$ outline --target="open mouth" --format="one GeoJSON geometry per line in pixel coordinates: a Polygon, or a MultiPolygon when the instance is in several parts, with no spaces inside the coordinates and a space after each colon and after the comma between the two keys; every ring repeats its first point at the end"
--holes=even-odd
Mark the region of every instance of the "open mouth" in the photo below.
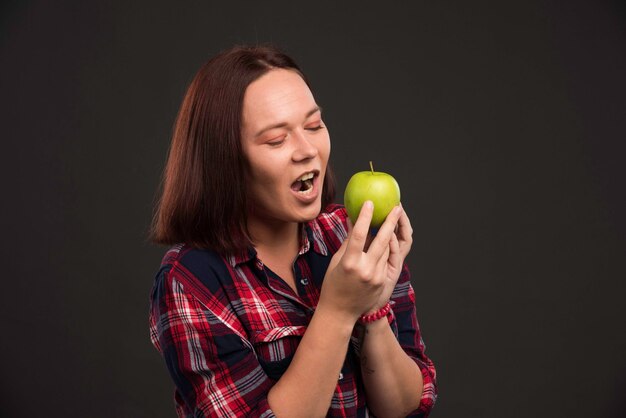
{"type": "Polygon", "coordinates": [[[314,180],[317,175],[313,172],[309,172],[302,176],[291,185],[291,189],[297,193],[306,195],[312,192],[314,188],[314,180]]]}

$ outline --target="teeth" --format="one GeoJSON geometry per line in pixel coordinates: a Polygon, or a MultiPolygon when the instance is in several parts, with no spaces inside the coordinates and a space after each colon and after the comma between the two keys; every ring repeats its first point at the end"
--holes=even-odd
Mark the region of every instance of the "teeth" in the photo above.
{"type": "Polygon", "coordinates": [[[300,178],[297,180],[301,181],[305,181],[313,178],[314,176],[314,174],[312,173],[309,173],[305,174],[300,178]]]}

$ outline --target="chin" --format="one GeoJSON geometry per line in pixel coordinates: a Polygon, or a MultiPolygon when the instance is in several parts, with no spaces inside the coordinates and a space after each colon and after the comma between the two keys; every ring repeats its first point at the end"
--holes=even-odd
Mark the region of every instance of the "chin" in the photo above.
{"type": "Polygon", "coordinates": [[[298,222],[308,222],[318,217],[321,211],[321,202],[317,202],[313,205],[302,210],[298,214],[298,222]]]}

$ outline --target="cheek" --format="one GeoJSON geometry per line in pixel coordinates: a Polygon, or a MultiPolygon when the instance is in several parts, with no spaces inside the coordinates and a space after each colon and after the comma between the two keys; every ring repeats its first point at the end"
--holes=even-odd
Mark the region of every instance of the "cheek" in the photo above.
{"type": "Polygon", "coordinates": [[[328,136],[323,142],[318,149],[320,154],[320,155],[324,161],[324,164],[326,164],[329,158],[331,147],[330,137],[328,136]]]}
{"type": "Polygon", "coordinates": [[[285,171],[280,165],[275,156],[270,153],[258,152],[249,158],[250,174],[249,185],[254,186],[258,189],[259,187],[264,188],[272,187],[280,182],[281,178],[281,174],[285,171]]]}

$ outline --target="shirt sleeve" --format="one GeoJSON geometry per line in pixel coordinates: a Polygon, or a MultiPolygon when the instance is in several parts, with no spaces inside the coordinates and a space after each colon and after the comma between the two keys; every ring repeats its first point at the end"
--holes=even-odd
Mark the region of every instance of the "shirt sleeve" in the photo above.
{"type": "Polygon", "coordinates": [[[213,312],[183,285],[184,279],[174,269],[162,269],[157,277],[152,294],[150,319],[152,342],[162,355],[176,387],[175,399],[179,417],[274,417],[267,401],[267,393],[273,384],[261,367],[249,343],[237,333],[225,318],[233,317],[220,312],[213,312]]]}
{"type": "Polygon", "coordinates": [[[423,390],[420,405],[410,416],[415,417],[426,417],[432,409],[437,398],[436,373],[434,363],[425,355],[425,345],[421,335],[416,313],[415,300],[415,293],[410,281],[410,274],[408,268],[405,264],[391,298],[393,302],[393,314],[395,318],[392,324],[401,346],[409,357],[413,359],[421,370],[423,381],[423,390]]]}

